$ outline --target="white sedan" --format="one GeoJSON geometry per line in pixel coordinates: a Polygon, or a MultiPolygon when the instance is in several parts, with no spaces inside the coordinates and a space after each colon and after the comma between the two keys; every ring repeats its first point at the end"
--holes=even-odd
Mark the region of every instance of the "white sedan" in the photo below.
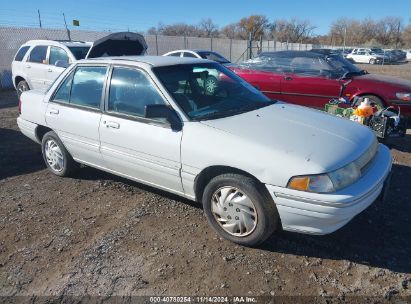
{"type": "Polygon", "coordinates": [[[79,61],[68,68],[46,92],[34,91],[24,92],[21,97],[21,114],[17,120],[20,129],[24,134],[42,145],[42,150],[46,166],[57,176],[69,176],[82,164],[93,167],[174,193],[202,203],[208,221],[218,234],[236,243],[252,246],[263,242],[277,229],[316,234],[328,234],[340,228],[375,201],[380,194],[391,169],[391,155],[387,147],[378,143],[370,128],[308,108],[270,100],[252,86],[218,63],[196,59],[144,56],[140,57],[105,58],[79,61]],[[211,95],[203,86],[209,74],[218,75],[217,89],[211,95]]]}

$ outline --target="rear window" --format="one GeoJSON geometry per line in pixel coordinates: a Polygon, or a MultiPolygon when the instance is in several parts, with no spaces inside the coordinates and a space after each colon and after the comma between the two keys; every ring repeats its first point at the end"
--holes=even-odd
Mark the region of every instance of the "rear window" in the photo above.
{"type": "Polygon", "coordinates": [[[214,61],[221,63],[229,63],[229,60],[228,60],[219,54],[214,52],[213,52],[199,51],[201,52],[196,52],[204,59],[206,59],[214,61]]]}
{"type": "Polygon", "coordinates": [[[83,46],[82,47],[78,46],[70,47],[67,48],[72,52],[72,53],[76,59],[76,60],[80,60],[85,58],[90,48],[91,47],[87,47],[83,46]]]}
{"type": "Polygon", "coordinates": [[[24,46],[20,48],[17,53],[14,60],[17,61],[22,61],[22,60],[30,47],[28,46],[24,46]]]}

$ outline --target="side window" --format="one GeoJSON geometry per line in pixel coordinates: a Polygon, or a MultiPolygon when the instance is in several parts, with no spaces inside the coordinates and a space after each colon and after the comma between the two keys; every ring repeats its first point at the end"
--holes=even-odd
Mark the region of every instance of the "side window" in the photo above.
{"type": "Polygon", "coordinates": [[[76,69],[72,82],[70,98],[70,104],[84,106],[99,109],[100,107],[101,100],[105,77],[107,71],[107,67],[92,67],[81,66],[76,69]]]}
{"type": "Polygon", "coordinates": [[[20,48],[17,53],[15,57],[14,61],[22,61],[22,60],[30,47],[31,46],[24,46],[20,48]]]}
{"type": "Polygon", "coordinates": [[[33,48],[31,52],[28,60],[29,62],[38,63],[46,63],[47,48],[49,48],[46,46],[37,46],[33,48]]]}
{"type": "Polygon", "coordinates": [[[49,64],[54,65],[55,65],[57,61],[64,61],[68,63],[69,62],[69,58],[66,52],[62,49],[58,47],[52,47],[54,46],[50,47],[49,64]]]}
{"type": "Polygon", "coordinates": [[[328,68],[327,64],[322,60],[318,58],[300,57],[295,57],[291,62],[290,66],[292,67],[294,73],[307,76],[319,76],[321,70],[327,70],[328,68]]]}
{"type": "Polygon", "coordinates": [[[183,55],[183,57],[198,58],[193,54],[188,52],[184,52],[183,55]]]}
{"type": "Polygon", "coordinates": [[[66,103],[69,103],[70,99],[70,94],[73,76],[73,73],[71,73],[65,80],[59,88],[55,95],[53,100],[66,103]]]}
{"type": "Polygon", "coordinates": [[[117,67],[113,69],[109,92],[108,111],[131,115],[143,117],[145,112],[145,106],[151,104],[164,104],[164,100],[156,88],[151,82],[147,75],[143,72],[135,69],[117,67]]]}
{"type": "Polygon", "coordinates": [[[181,53],[182,52],[174,52],[176,53],[172,53],[168,55],[166,56],[169,56],[180,57],[181,53]]]}

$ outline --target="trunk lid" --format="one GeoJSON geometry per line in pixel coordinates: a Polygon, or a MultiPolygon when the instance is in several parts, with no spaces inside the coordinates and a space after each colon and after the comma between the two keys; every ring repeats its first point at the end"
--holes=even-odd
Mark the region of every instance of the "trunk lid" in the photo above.
{"type": "Polygon", "coordinates": [[[112,56],[137,56],[144,55],[147,49],[147,45],[144,37],[140,34],[129,32],[120,32],[116,33],[113,33],[95,41],[90,49],[85,59],[94,58],[112,56]]]}

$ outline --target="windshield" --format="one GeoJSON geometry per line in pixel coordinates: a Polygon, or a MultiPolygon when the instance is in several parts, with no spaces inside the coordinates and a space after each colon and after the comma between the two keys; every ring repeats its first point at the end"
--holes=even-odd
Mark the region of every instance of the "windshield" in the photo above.
{"type": "Polygon", "coordinates": [[[358,74],[362,74],[365,72],[353,64],[343,57],[341,56],[328,56],[326,59],[329,65],[332,67],[336,74],[338,79],[339,78],[343,76],[343,75],[347,73],[358,74]]]}
{"type": "Polygon", "coordinates": [[[80,60],[85,58],[90,48],[91,47],[87,47],[81,46],[83,47],[77,46],[70,46],[72,47],[68,47],[68,48],[72,53],[76,59],[76,60],[80,60]]]}
{"type": "Polygon", "coordinates": [[[198,51],[197,53],[204,59],[206,59],[214,61],[221,63],[229,63],[230,61],[219,54],[214,52],[202,51],[198,51]]]}
{"type": "Polygon", "coordinates": [[[229,70],[217,63],[207,63],[203,64],[191,64],[160,67],[153,68],[153,71],[183,111],[193,120],[202,120],[213,119],[230,116],[250,111],[270,105],[274,103],[259,91],[229,70]]]}

